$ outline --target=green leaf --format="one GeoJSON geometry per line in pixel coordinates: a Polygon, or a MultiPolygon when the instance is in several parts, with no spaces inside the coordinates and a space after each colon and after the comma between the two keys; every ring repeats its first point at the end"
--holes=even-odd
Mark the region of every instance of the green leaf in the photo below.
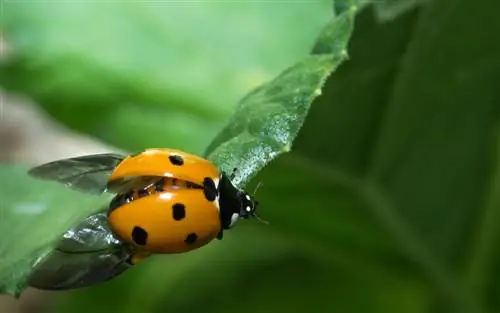
{"type": "Polygon", "coordinates": [[[9,166],[1,165],[0,170],[0,187],[1,191],[0,214],[0,231],[3,239],[0,244],[0,292],[18,296],[25,287],[34,265],[38,260],[50,252],[65,231],[91,213],[99,211],[104,203],[102,197],[91,196],[70,190],[59,184],[36,180],[26,175],[27,168],[23,166],[9,166]]]}
{"type": "MultiPolygon", "coordinates": [[[[311,55],[281,75],[273,82],[259,89],[244,100],[238,110],[247,107],[253,102],[257,102],[261,109],[266,103],[259,103],[259,99],[266,101],[273,98],[277,100],[275,108],[279,109],[276,113],[276,118],[281,121],[281,126],[285,128],[290,121],[297,122],[291,125],[289,139],[284,144],[289,145],[298,132],[313,98],[317,96],[319,89],[326,78],[346,56],[345,48],[351,31],[355,11],[354,7],[334,18],[323,31],[311,55]],[[297,110],[303,111],[298,120],[295,116],[297,110]],[[291,107],[283,112],[278,111],[287,107],[291,107]]],[[[57,207],[65,208],[67,221],[56,228],[44,228],[45,224],[37,224],[42,231],[50,232],[51,236],[46,236],[38,232],[33,231],[38,237],[32,238],[26,237],[30,244],[26,249],[22,245],[15,250],[27,264],[22,263],[20,258],[14,260],[16,266],[25,265],[22,269],[15,269],[14,273],[20,273],[15,278],[5,283],[4,292],[18,294],[24,288],[26,280],[30,273],[29,268],[40,258],[46,255],[53,248],[61,234],[78,221],[101,208],[95,204],[96,198],[81,193],[77,196],[87,199],[88,203],[76,201],[72,196],[76,193],[54,183],[47,183],[57,189],[48,191],[46,196],[36,200],[49,208],[42,212],[48,224],[56,218],[62,218],[57,207]],[[68,194],[74,203],[78,203],[79,208],[68,204],[68,194]],[[91,205],[96,205],[91,209],[81,209],[91,205]],[[36,238],[44,238],[42,242],[36,238]]],[[[259,132],[263,134],[268,131],[280,132],[270,119],[261,124],[258,120],[254,127],[262,128],[259,132]]],[[[56,255],[57,260],[45,266],[58,275],[59,262],[76,262],[56,255]]],[[[32,178],[22,176],[29,182],[19,182],[24,186],[37,189],[48,182],[32,182],[32,178]]],[[[6,210],[13,215],[18,205],[15,198],[8,198],[6,210]]],[[[10,233],[27,231],[25,228],[11,225],[3,230],[10,233]]],[[[19,190],[24,194],[31,194],[28,190],[19,190]]],[[[45,221],[38,214],[35,218],[45,221]]],[[[275,247],[272,256],[277,256],[275,247]]],[[[26,219],[27,224],[34,221],[26,219]]],[[[79,264],[87,262],[83,259],[79,264]]],[[[270,144],[274,139],[270,137],[270,144]]],[[[238,158],[238,154],[232,156],[238,158]]],[[[274,109],[270,105],[269,109],[274,109]]],[[[218,154],[222,150],[218,149],[218,154]]],[[[257,169],[263,165],[258,165],[257,169]]]]}
{"type": "MultiPolygon", "coordinates": [[[[500,75],[500,42],[494,39],[491,29],[498,29],[500,23],[493,12],[500,8],[497,1],[482,0],[471,7],[468,1],[436,1],[423,10],[415,27],[413,37],[407,46],[408,52],[402,61],[402,69],[398,75],[387,103],[387,108],[367,176],[381,185],[391,197],[399,212],[406,220],[411,221],[411,230],[428,250],[436,269],[440,268],[441,282],[446,276],[449,284],[462,288],[462,267],[468,272],[469,262],[494,247],[484,248],[481,237],[475,233],[490,232],[489,228],[497,228],[483,219],[489,204],[487,198],[495,198],[498,191],[491,193],[492,176],[496,176],[498,163],[497,147],[499,114],[497,82],[500,75]]],[[[466,281],[464,287],[466,295],[460,296],[460,290],[454,290],[457,298],[472,302],[480,301],[485,290],[483,283],[480,288],[466,281]]],[[[475,311],[498,310],[484,302],[475,311]]],[[[481,270],[488,271],[488,264],[480,264],[481,270]]],[[[490,245],[495,244],[485,236],[490,245]]]]}
{"type": "MultiPolygon", "coordinates": [[[[350,61],[343,64],[326,82],[323,94],[311,107],[290,152],[275,159],[252,180],[265,182],[258,195],[262,217],[270,221],[270,226],[248,223],[231,231],[223,241],[186,255],[160,257],[135,268],[108,284],[59,296],[60,312],[118,311],[185,312],[274,312],[282,310],[292,313],[308,310],[340,312],[393,312],[397,313],[448,312],[482,313],[499,311],[498,289],[500,277],[498,162],[499,158],[499,111],[500,43],[494,30],[500,28],[497,1],[440,0],[419,7],[381,25],[369,9],[356,18],[355,30],[349,49],[350,61]]],[[[231,151],[237,157],[242,145],[231,151]]],[[[270,113],[262,108],[263,121],[270,113]]]]}
{"type": "MultiPolygon", "coordinates": [[[[261,215],[270,222],[274,230],[294,240],[306,240],[323,251],[343,255],[349,264],[361,259],[365,261],[354,266],[364,273],[376,272],[389,281],[394,273],[402,278],[378,287],[368,273],[355,283],[350,299],[339,290],[354,283],[355,274],[332,278],[325,274],[323,284],[301,281],[315,271],[302,265],[293,274],[278,266],[265,273],[279,278],[261,278],[255,286],[271,285],[270,290],[287,290],[267,297],[266,290],[255,296],[254,304],[223,300],[211,306],[223,310],[271,312],[277,308],[298,312],[299,301],[282,301],[283,294],[293,300],[290,286],[298,282],[317,293],[328,289],[328,299],[308,294],[304,287],[294,292],[306,298],[308,303],[321,303],[321,308],[349,312],[407,312],[418,307],[418,312],[493,312],[499,310],[498,291],[500,251],[498,247],[499,238],[498,144],[500,55],[500,45],[493,30],[500,26],[495,14],[498,3],[492,0],[483,0],[471,7],[469,1],[434,1],[389,23],[380,25],[368,10],[359,17],[350,51],[350,60],[332,75],[323,96],[311,108],[306,121],[289,153],[278,158],[255,177],[265,183],[258,195],[261,205],[261,215]],[[396,300],[406,291],[410,293],[406,306],[394,307],[394,303],[373,302],[389,293],[396,300]],[[415,289],[403,283],[413,281],[415,289]]],[[[242,279],[232,289],[247,288],[246,273],[241,273],[242,279]]],[[[195,311],[210,304],[206,303],[188,305],[185,311],[195,311]]],[[[247,147],[235,145],[235,154],[247,147]]],[[[265,121],[269,113],[261,107],[265,121]]]]}
{"type": "MultiPolygon", "coordinates": [[[[259,192],[262,214],[275,227],[296,238],[306,237],[328,250],[345,252],[351,259],[362,258],[387,270],[408,273],[418,276],[426,291],[433,312],[488,312],[498,310],[499,251],[498,246],[498,157],[497,148],[499,116],[497,83],[500,76],[500,45],[491,30],[500,27],[499,20],[494,17],[498,2],[483,0],[471,8],[469,1],[436,1],[387,24],[379,24],[367,11],[359,17],[350,51],[351,60],[338,70],[327,83],[325,94],[314,104],[290,154],[280,158],[257,178],[266,184],[259,192]]],[[[352,311],[356,304],[353,300],[346,304],[345,311],[352,311]]],[[[358,293],[368,283],[359,283],[358,293]]]]}
{"type": "MultiPolygon", "coordinates": [[[[314,38],[330,17],[330,0],[288,3],[273,1],[265,4],[242,0],[237,2],[227,1],[203,1],[195,5],[187,4],[134,1],[116,1],[100,3],[91,1],[49,2],[6,1],[3,7],[4,34],[16,55],[9,65],[0,68],[0,82],[10,90],[26,92],[58,119],[71,127],[91,134],[114,145],[127,150],[169,143],[169,145],[181,143],[178,147],[189,151],[196,143],[196,150],[206,146],[206,142],[215,136],[225,118],[230,115],[235,103],[250,89],[273,77],[283,69],[305,55],[314,38]],[[164,126],[178,123],[178,115],[200,121],[193,131],[199,134],[176,134],[175,138],[155,136],[145,143],[137,134],[141,132],[129,125],[144,126],[149,114],[155,122],[160,116],[164,126]],[[203,143],[196,142],[201,133],[205,134],[203,143]]],[[[168,127],[167,135],[177,132],[168,127]]]]}
{"type": "MultiPolygon", "coordinates": [[[[326,79],[347,57],[347,46],[352,30],[355,15],[357,7],[353,4],[334,18],[325,26],[309,56],[287,69],[271,81],[252,91],[239,102],[234,113],[224,128],[208,147],[205,153],[206,157],[226,171],[230,171],[234,168],[238,169],[234,182],[243,186],[267,164],[282,154],[291,151],[292,144],[307,116],[311,104],[321,93],[321,89],[326,79]]],[[[338,1],[342,3],[350,3],[350,1],[338,1]]]]}

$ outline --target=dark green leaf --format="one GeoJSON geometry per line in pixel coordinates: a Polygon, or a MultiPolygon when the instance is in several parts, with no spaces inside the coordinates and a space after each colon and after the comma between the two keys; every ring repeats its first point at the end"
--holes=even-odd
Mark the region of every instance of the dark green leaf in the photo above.
{"type": "Polygon", "coordinates": [[[392,20],[410,11],[420,5],[425,5],[435,0],[367,0],[368,3],[372,2],[375,9],[375,12],[379,20],[380,21],[384,22],[392,20]]]}
{"type": "MultiPolygon", "coordinates": [[[[391,271],[415,272],[427,287],[432,305],[438,311],[484,312],[498,309],[498,301],[493,300],[498,291],[498,240],[498,182],[492,182],[491,175],[497,176],[497,146],[500,96],[497,86],[500,79],[500,41],[496,40],[499,21],[495,15],[498,2],[485,0],[471,7],[469,2],[451,0],[433,2],[388,24],[378,24],[366,11],[359,20],[350,51],[351,62],[346,63],[329,80],[325,94],[313,107],[291,153],[279,159],[258,177],[266,186],[260,193],[263,215],[276,227],[298,237],[306,235],[335,249],[343,248],[349,255],[362,257],[391,271]]],[[[352,311],[353,301],[346,311],[352,311]]]]}
{"type": "MultiPolygon", "coordinates": [[[[476,2],[472,8],[469,1],[434,1],[423,10],[416,25],[399,73],[387,102],[388,106],[366,177],[379,183],[391,197],[400,215],[411,223],[408,228],[417,236],[433,258],[436,269],[441,266],[441,280],[448,276],[449,284],[460,287],[461,275],[454,272],[465,266],[468,273],[469,260],[482,260],[481,255],[491,249],[483,246],[484,237],[475,235],[496,227],[485,220],[486,197],[495,198],[498,191],[491,192],[491,175],[496,175],[498,158],[497,147],[500,95],[497,90],[500,77],[500,42],[495,31],[500,25],[495,12],[499,7],[498,2],[487,0],[476,2]]],[[[477,290],[467,291],[467,297],[461,297],[466,301],[475,301],[477,290]]],[[[486,264],[474,264],[484,272],[486,264]]],[[[487,236],[488,245],[494,244],[487,236]]],[[[477,285],[463,287],[476,289],[477,285]]],[[[423,264],[429,270],[429,264],[423,264]]]]}
{"type": "MultiPolygon", "coordinates": [[[[500,97],[496,86],[500,80],[500,46],[495,33],[489,30],[500,27],[491,7],[497,2],[484,0],[479,6],[471,7],[467,1],[450,1],[431,2],[417,11],[410,12],[389,24],[378,24],[367,10],[359,22],[348,62],[330,78],[325,95],[313,106],[306,122],[289,154],[279,158],[258,177],[266,185],[259,193],[262,214],[276,228],[295,238],[306,238],[324,245],[324,250],[344,251],[350,259],[361,258],[390,270],[415,273],[426,287],[429,302],[438,311],[481,312],[485,306],[490,311],[498,306],[490,306],[496,285],[487,273],[499,271],[490,258],[498,258],[498,232],[494,231],[498,224],[498,199],[497,182],[492,187],[491,176],[497,173],[498,102],[500,97]],[[464,282],[463,267],[468,278],[464,282]],[[489,301],[481,304],[482,297],[489,301]]],[[[352,311],[356,304],[352,301],[346,304],[346,311],[352,311]]]]}

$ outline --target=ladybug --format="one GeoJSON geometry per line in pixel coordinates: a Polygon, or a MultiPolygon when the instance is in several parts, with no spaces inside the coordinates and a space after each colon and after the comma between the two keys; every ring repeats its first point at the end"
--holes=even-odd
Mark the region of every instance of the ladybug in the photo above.
{"type": "Polygon", "coordinates": [[[208,160],[176,149],[164,149],[152,148],[130,156],[106,153],[77,157],[55,161],[32,168],[28,173],[37,178],[57,181],[64,184],[70,188],[93,194],[111,193],[115,194],[109,205],[107,212],[107,221],[112,234],[130,246],[134,252],[129,260],[133,265],[153,253],[164,254],[182,253],[193,250],[205,245],[214,239],[222,239],[224,230],[232,228],[238,220],[254,217],[260,220],[255,213],[258,203],[250,194],[234,185],[231,181],[235,178],[236,169],[229,175],[219,169],[208,160]]]}

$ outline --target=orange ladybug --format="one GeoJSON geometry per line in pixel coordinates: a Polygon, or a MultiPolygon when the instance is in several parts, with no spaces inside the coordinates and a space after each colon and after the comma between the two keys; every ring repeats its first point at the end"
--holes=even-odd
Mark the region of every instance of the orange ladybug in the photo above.
{"type": "Polygon", "coordinates": [[[118,154],[99,154],[72,158],[55,161],[32,168],[28,174],[38,178],[58,181],[73,189],[96,194],[107,192],[116,194],[110,203],[107,215],[108,225],[115,236],[135,248],[135,253],[130,260],[134,264],[152,253],[166,254],[187,252],[205,245],[215,238],[222,239],[224,230],[232,228],[238,220],[256,217],[255,213],[258,203],[252,196],[232,183],[236,169],[229,175],[219,170],[214,164],[203,158],[175,149],[148,149],[137,154],[126,156],[118,154]]]}

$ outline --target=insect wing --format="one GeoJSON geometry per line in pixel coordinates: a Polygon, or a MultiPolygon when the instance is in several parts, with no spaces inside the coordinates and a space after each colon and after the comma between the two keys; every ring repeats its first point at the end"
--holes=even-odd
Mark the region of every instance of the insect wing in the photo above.
{"type": "Polygon", "coordinates": [[[122,241],[115,237],[109,227],[108,221],[106,213],[98,213],[89,216],[86,218],[79,224],[65,232],[56,247],[59,251],[71,254],[97,252],[116,249],[122,245],[122,241]]]}
{"type": "Polygon", "coordinates": [[[61,183],[72,189],[94,194],[100,194],[106,191],[108,179],[115,168],[126,156],[118,154],[96,154],[86,156],[64,159],[40,165],[31,169],[28,173],[33,177],[46,180],[56,181],[61,183]]]}
{"type": "Polygon", "coordinates": [[[134,177],[129,177],[109,182],[106,191],[118,194],[124,193],[133,189],[143,189],[153,185],[161,179],[161,177],[155,176],[132,176],[134,177]]]}
{"type": "Polygon", "coordinates": [[[91,286],[111,280],[124,272],[132,266],[126,262],[128,257],[125,250],[119,249],[115,251],[96,252],[85,254],[67,254],[63,252],[55,250],[37,264],[35,272],[32,273],[28,282],[31,287],[42,290],[68,290],[91,286]]]}
{"type": "Polygon", "coordinates": [[[28,283],[32,287],[44,290],[65,290],[86,287],[107,281],[121,274],[132,266],[128,263],[130,252],[125,244],[113,236],[107,225],[106,213],[100,213],[88,217],[81,223],[64,233],[57,247],[46,256],[37,261],[28,283]]]}

